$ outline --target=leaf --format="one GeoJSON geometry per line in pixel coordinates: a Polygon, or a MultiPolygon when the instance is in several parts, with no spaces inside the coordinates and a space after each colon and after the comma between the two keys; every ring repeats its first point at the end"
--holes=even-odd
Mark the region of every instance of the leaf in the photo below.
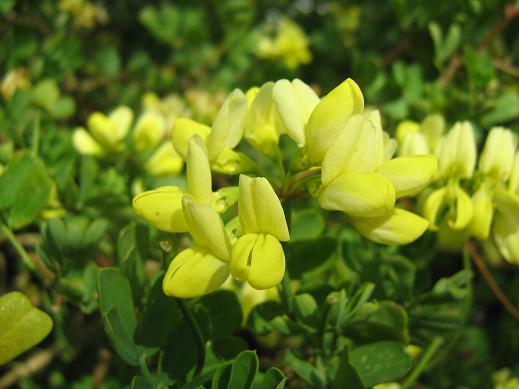
{"type": "Polygon", "coordinates": [[[412,357],[406,352],[402,343],[391,341],[381,341],[357,347],[351,351],[349,355],[351,364],[355,369],[366,387],[371,387],[377,384],[396,380],[404,375],[412,367],[412,357]]]}
{"type": "Polygon", "coordinates": [[[258,389],[283,389],[285,386],[287,378],[280,370],[274,367],[270,367],[264,375],[260,385],[258,385],[258,389]]]}
{"type": "Polygon", "coordinates": [[[219,357],[223,359],[231,359],[236,357],[240,353],[248,349],[248,345],[246,341],[239,337],[235,336],[227,336],[229,337],[219,338],[212,342],[212,347],[215,354],[219,357]]]}
{"type": "Polygon", "coordinates": [[[15,229],[29,224],[38,218],[39,214],[48,204],[51,193],[52,182],[46,171],[44,164],[38,159],[29,154],[22,154],[12,160],[5,171],[0,177],[0,210],[6,211],[8,224],[15,229]]]}
{"type": "Polygon", "coordinates": [[[304,274],[313,270],[324,264],[332,255],[336,250],[336,240],[326,237],[321,237],[323,238],[300,241],[289,244],[287,258],[287,266],[290,270],[290,276],[295,279],[300,279],[304,274]]]}
{"type": "Polygon", "coordinates": [[[298,319],[302,322],[308,325],[313,327],[317,327],[320,323],[320,316],[318,307],[316,302],[314,298],[309,294],[303,293],[305,294],[300,294],[295,297],[295,312],[298,319]]]}
{"type": "Polygon", "coordinates": [[[361,380],[359,376],[353,367],[350,363],[349,358],[349,354],[347,349],[343,349],[340,358],[339,365],[336,371],[332,385],[332,389],[340,389],[344,388],[353,389],[363,389],[364,387],[361,380]]]}
{"type": "Polygon", "coordinates": [[[326,379],[325,375],[321,372],[313,365],[307,361],[302,360],[298,357],[290,350],[288,350],[285,356],[284,362],[300,377],[308,383],[310,387],[319,389],[326,387],[326,379]]]}
{"type": "Polygon", "coordinates": [[[175,326],[181,318],[181,313],[174,298],[169,297],[165,295],[162,289],[162,276],[157,278],[151,290],[142,315],[137,327],[136,336],[136,342],[146,348],[146,353],[150,355],[159,350],[166,342],[170,332],[175,326]]]}
{"type": "Polygon", "coordinates": [[[179,10],[174,6],[168,4],[164,4],[159,8],[148,6],[144,7],[139,13],[139,20],[153,35],[156,38],[164,43],[171,44],[178,32],[178,28],[181,17],[179,10]]]}
{"type": "Polygon", "coordinates": [[[293,215],[291,223],[290,240],[292,242],[318,238],[322,232],[325,226],[325,221],[320,210],[309,208],[297,212],[293,212],[293,215]]]}
{"type": "Polygon", "coordinates": [[[131,291],[130,284],[118,268],[103,268],[98,271],[98,291],[100,303],[100,311],[104,319],[107,332],[116,350],[123,359],[130,364],[134,365],[138,365],[138,356],[137,349],[133,341],[133,338],[137,323],[131,291]]]}
{"type": "Polygon", "coordinates": [[[255,351],[244,351],[238,355],[232,366],[228,387],[230,389],[247,389],[251,387],[254,379],[258,371],[259,362],[255,351]]]}
{"type": "Polygon", "coordinates": [[[227,290],[220,290],[200,298],[200,302],[207,310],[211,318],[212,330],[212,339],[218,339],[232,334],[240,328],[243,320],[242,317],[241,307],[235,293],[227,290]]]}
{"type": "Polygon", "coordinates": [[[11,292],[0,297],[0,365],[3,365],[40,342],[49,334],[53,326],[51,318],[44,312],[34,307],[26,296],[19,292],[11,292]]]}
{"type": "Polygon", "coordinates": [[[151,389],[155,388],[155,386],[143,377],[141,376],[135,376],[132,380],[130,385],[130,389],[151,389]]]}

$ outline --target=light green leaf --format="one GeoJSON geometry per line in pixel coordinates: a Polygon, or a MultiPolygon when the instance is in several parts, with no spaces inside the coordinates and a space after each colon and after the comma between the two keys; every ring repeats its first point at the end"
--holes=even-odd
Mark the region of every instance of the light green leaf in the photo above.
{"type": "Polygon", "coordinates": [[[53,326],[51,318],[44,312],[34,307],[26,296],[19,292],[11,292],[0,297],[0,365],[3,365],[40,342],[49,334],[53,326]]]}

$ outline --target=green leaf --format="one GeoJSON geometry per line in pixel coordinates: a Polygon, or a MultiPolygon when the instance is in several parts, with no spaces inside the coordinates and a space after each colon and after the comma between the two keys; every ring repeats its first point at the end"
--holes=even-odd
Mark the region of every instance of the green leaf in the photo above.
{"type": "Polygon", "coordinates": [[[303,360],[298,357],[290,350],[288,350],[285,356],[284,362],[300,377],[308,383],[310,387],[319,389],[326,387],[326,376],[313,365],[309,362],[303,360]]]}
{"type": "Polygon", "coordinates": [[[394,381],[403,376],[412,367],[412,357],[406,352],[402,343],[391,341],[381,341],[357,347],[351,351],[349,355],[351,364],[355,369],[366,387],[371,387],[377,384],[387,382],[394,381]]]}
{"type": "Polygon", "coordinates": [[[319,237],[324,229],[325,223],[323,216],[320,210],[309,208],[300,211],[294,212],[292,218],[291,222],[290,241],[293,242],[300,240],[314,239],[319,237]]]}
{"type": "Polygon", "coordinates": [[[52,182],[46,171],[44,164],[38,159],[28,154],[22,154],[12,160],[5,171],[0,177],[0,210],[6,211],[8,224],[15,229],[29,224],[38,218],[39,214],[47,206],[51,194],[52,182]]]}
{"type": "Polygon", "coordinates": [[[300,279],[306,273],[314,270],[325,263],[334,253],[337,247],[334,239],[323,237],[324,238],[300,241],[289,244],[288,249],[287,262],[287,266],[290,270],[290,276],[294,279],[300,279]]]}
{"type": "Polygon", "coordinates": [[[133,338],[137,323],[131,291],[130,284],[118,268],[103,268],[98,271],[98,291],[100,302],[100,310],[105,322],[107,332],[116,350],[123,359],[128,363],[134,365],[138,365],[138,353],[133,338]]]}
{"type": "Polygon", "coordinates": [[[8,11],[12,8],[13,8],[16,2],[16,0],[0,0],[0,14],[2,14],[8,11]]]}
{"type": "Polygon", "coordinates": [[[139,13],[139,20],[158,40],[168,44],[172,44],[174,39],[178,32],[178,27],[180,23],[181,16],[179,10],[174,6],[168,4],[164,4],[159,8],[148,6],[144,7],[139,13]]]}
{"type": "Polygon", "coordinates": [[[19,292],[11,292],[0,297],[0,365],[3,365],[40,342],[49,334],[53,326],[51,318],[44,312],[34,307],[26,296],[19,292]]]}
{"type": "Polygon", "coordinates": [[[344,333],[349,337],[360,343],[365,343],[369,341],[386,340],[393,340],[405,343],[409,343],[408,317],[406,311],[399,305],[391,301],[372,303],[369,302],[364,304],[353,317],[348,325],[344,329],[344,333]]]}
{"type": "Polygon", "coordinates": [[[251,387],[254,379],[258,371],[259,362],[255,351],[244,351],[238,355],[233,364],[228,386],[229,389],[247,389],[251,387]]]}
{"type": "Polygon", "coordinates": [[[240,353],[248,349],[248,345],[246,341],[239,337],[235,336],[227,336],[227,337],[217,339],[212,342],[212,347],[215,354],[219,357],[223,359],[231,359],[236,357],[240,353]]]}
{"type": "Polygon", "coordinates": [[[214,375],[211,385],[211,389],[225,389],[229,388],[229,383],[231,372],[232,366],[230,363],[229,365],[225,365],[218,368],[214,375]]]}
{"type": "Polygon", "coordinates": [[[347,349],[343,349],[340,358],[338,367],[335,373],[334,379],[332,385],[332,389],[340,389],[344,388],[353,389],[363,389],[364,387],[361,380],[359,376],[353,367],[350,363],[349,358],[349,354],[347,349]]]}
{"type": "Polygon", "coordinates": [[[135,376],[132,380],[130,385],[130,389],[154,389],[155,387],[154,385],[143,377],[141,376],[135,376]]]}
{"type": "Polygon", "coordinates": [[[287,378],[280,370],[274,367],[270,367],[264,375],[260,385],[258,385],[258,389],[283,389],[285,386],[287,378]]]}
{"type": "Polygon", "coordinates": [[[136,335],[136,342],[140,345],[144,346],[147,354],[152,354],[159,350],[160,347],[165,344],[170,332],[175,326],[181,318],[181,314],[175,299],[165,295],[162,289],[162,276],[157,278],[151,290],[141,318],[138,324],[136,335]]]}
{"type": "Polygon", "coordinates": [[[241,308],[235,292],[224,290],[220,290],[200,298],[201,303],[209,313],[211,318],[212,330],[212,339],[218,339],[232,334],[240,328],[243,320],[242,315],[241,308]]]}
{"type": "Polygon", "coordinates": [[[265,335],[271,331],[272,329],[271,321],[277,316],[283,315],[284,311],[280,303],[272,301],[268,301],[261,304],[256,305],[251,311],[247,319],[247,327],[254,333],[258,335],[265,335]]]}
{"type": "Polygon", "coordinates": [[[317,327],[320,323],[320,315],[318,307],[316,302],[314,298],[309,294],[300,294],[295,297],[295,312],[298,319],[302,322],[308,325],[313,327],[317,327]]]}

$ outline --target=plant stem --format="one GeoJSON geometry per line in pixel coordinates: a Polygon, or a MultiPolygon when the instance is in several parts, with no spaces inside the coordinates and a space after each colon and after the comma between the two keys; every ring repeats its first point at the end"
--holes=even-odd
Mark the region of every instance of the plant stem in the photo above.
{"type": "Polygon", "coordinates": [[[470,256],[472,260],[478,269],[487,284],[497,299],[503,306],[511,316],[519,322],[519,311],[508,298],[495,281],[492,275],[488,269],[483,259],[477,250],[474,244],[469,241],[466,246],[466,249],[470,256]]]}
{"type": "Polygon", "coordinates": [[[443,339],[440,337],[435,337],[426,350],[418,363],[409,375],[404,381],[401,385],[401,389],[405,389],[410,387],[418,378],[426,368],[429,362],[434,355],[438,349],[443,343],[443,339]]]}
{"type": "Polygon", "coordinates": [[[197,349],[197,362],[193,378],[197,377],[202,371],[204,365],[205,359],[205,342],[199,326],[195,318],[183,300],[178,298],[176,300],[179,307],[188,325],[195,340],[196,345],[197,349]]]}
{"type": "Polygon", "coordinates": [[[146,357],[144,354],[140,354],[139,357],[139,365],[141,372],[145,378],[149,380],[153,383],[155,383],[155,378],[151,373],[147,365],[146,361],[146,357]]]}
{"type": "Polygon", "coordinates": [[[22,245],[17,240],[15,235],[11,229],[4,224],[2,224],[3,230],[6,236],[6,237],[20,257],[30,270],[36,270],[36,266],[22,245]]]}

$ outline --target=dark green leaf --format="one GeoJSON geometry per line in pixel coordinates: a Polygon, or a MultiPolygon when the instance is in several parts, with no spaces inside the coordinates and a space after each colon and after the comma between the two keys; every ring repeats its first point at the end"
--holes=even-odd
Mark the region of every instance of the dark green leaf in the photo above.
{"type": "Polygon", "coordinates": [[[251,387],[254,379],[258,371],[259,362],[255,351],[244,351],[238,355],[233,363],[228,386],[229,389],[247,389],[251,387]]]}
{"type": "Polygon", "coordinates": [[[227,290],[220,290],[205,296],[200,299],[201,304],[208,310],[211,319],[213,339],[218,339],[232,334],[241,327],[242,321],[242,314],[239,302],[235,293],[227,290]]]}

